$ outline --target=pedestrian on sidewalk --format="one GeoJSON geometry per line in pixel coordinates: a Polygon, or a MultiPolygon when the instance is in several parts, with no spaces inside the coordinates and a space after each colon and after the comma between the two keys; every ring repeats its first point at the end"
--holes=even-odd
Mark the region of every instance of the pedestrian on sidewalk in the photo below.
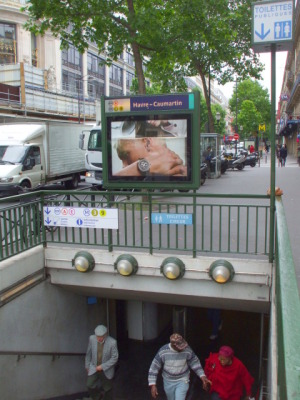
{"type": "Polygon", "coordinates": [[[280,150],[281,164],[282,167],[284,167],[286,163],[287,153],[287,149],[286,144],[283,144],[280,150]]]}
{"type": "Polygon", "coordinates": [[[211,400],[240,400],[242,397],[245,390],[246,393],[245,400],[250,400],[252,387],[254,380],[243,363],[239,359],[234,356],[234,352],[232,348],[228,346],[222,346],[217,353],[210,353],[209,357],[206,359],[204,371],[211,382],[210,392],[211,400]]]}
{"type": "Polygon", "coordinates": [[[280,152],[281,148],[280,144],[277,144],[276,150],[276,154],[278,163],[278,167],[282,166],[281,165],[281,159],[280,152]]]}
{"type": "Polygon", "coordinates": [[[300,165],[300,145],[298,145],[297,150],[297,160],[299,167],[300,165]]]}
{"type": "Polygon", "coordinates": [[[190,370],[191,368],[202,381],[204,390],[208,390],[210,383],[206,377],[199,359],[182,336],[177,333],[175,333],[170,336],[170,342],[159,349],[151,364],[148,376],[148,380],[151,391],[152,398],[157,398],[158,394],[156,383],[159,371],[162,369],[162,373],[164,389],[168,400],[185,400],[189,387],[189,382],[190,370]]]}
{"type": "Polygon", "coordinates": [[[89,339],[88,347],[85,359],[85,367],[88,375],[87,382],[87,386],[90,396],[94,400],[112,400],[113,396],[112,392],[113,386],[113,379],[115,371],[115,367],[118,361],[118,349],[116,340],[107,334],[107,328],[103,325],[98,325],[95,330],[95,335],[91,335],[89,339]]]}
{"type": "Polygon", "coordinates": [[[267,145],[266,147],[265,145],[264,151],[265,163],[267,163],[268,153],[267,145]]]}

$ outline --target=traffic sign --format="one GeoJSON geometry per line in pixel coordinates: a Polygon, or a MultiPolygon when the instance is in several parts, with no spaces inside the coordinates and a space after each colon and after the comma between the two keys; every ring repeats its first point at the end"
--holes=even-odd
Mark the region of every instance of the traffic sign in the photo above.
{"type": "Polygon", "coordinates": [[[46,206],[43,208],[44,216],[44,222],[45,226],[77,227],[78,228],[95,228],[118,229],[118,209],[112,209],[102,208],[104,209],[81,207],[50,207],[46,206]]]}
{"type": "Polygon", "coordinates": [[[282,1],[267,1],[257,2],[252,4],[252,46],[255,52],[269,52],[272,44],[276,44],[276,51],[283,51],[290,50],[293,44],[294,28],[294,0],[284,0],[282,1]]]}
{"type": "Polygon", "coordinates": [[[233,136],[234,140],[239,140],[239,134],[234,134],[233,136]]]}

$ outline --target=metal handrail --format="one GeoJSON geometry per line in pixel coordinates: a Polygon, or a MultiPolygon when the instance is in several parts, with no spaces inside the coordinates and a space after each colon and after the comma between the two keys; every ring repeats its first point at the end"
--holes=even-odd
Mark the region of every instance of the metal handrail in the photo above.
{"type": "Polygon", "coordinates": [[[67,357],[72,356],[70,357],[76,356],[83,357],[87,354],[83,353],[63,352],[48,352],[42,351],[44,352],[34,351],[26,351],[20,350],[14,351],[8,350],[6,351],[0,351],[0,355],[6,355],[17,356],[17,361],[19,361],[27,356],[51,356],[53,361],[57,358],[63,357],[67,357]]]}
{"type": "Polygon", "coordinates": [[[277,319],[277,339],[278,347],[277,355],[278,359],[277,384],[280,399],[293,399],[300,398],[300,353],[299,349],[300,337],[300,302],[294,263],[287,225],[282,201],[277,199],[276,204],[276,218],[277,222],[276,237],[276,295],[275,299],[276,303],[277,319]]]}

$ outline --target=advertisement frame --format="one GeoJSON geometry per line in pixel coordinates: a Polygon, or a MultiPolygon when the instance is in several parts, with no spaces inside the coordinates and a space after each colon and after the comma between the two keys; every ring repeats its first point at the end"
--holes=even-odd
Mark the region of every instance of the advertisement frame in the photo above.
{"type": "MultiPolygon", "coordinates": [[[[103,187],[110,189],[180,189],[185,190],[198,189],[200,185],[200,92],[159,95],[139,95],[119,97],[112,97],[102,96],[101,101],[103,142],[103,187]],[[120,142],[123,142],[123,146],[126,141],[137,145],[149,145],[152,150],[157,143],[164,143],[162,152],[148,152],[153,157],[137,158],[129,162],[120,155],[120,142]],[[144,173],[140,172],[145,160],[145,170],[153,171],[157,161],[153,158],[158,153],[161,157],[161,163],[167,169],[170,151],[175,159],[171,173],[164,175],[160,173],[144,173]],[[179,149],[185,148],[185,154],[176,154],[179,149]],[[122,159],[122,167],[119,172],[116,163],[120,163],[122,159]],[[186,128],[179,130],[179,125],[183,126],[186,121],[186,128]],[[166,122],[166,126],[155,127],[166,122]],[[153,129],[149,127],[150,122],[154,124],[153,129]],[[168,152],[166,156],[164,151],[168,152]],[[149,159],[149,168],[147,163],[149,159]],[[137,172],[137,163],[139,171],[137,172]]],[[[128,158],[132,160],[132,152],[128,158]]],[[[130,153],[126,152],[126,156],[130,153]]]]}

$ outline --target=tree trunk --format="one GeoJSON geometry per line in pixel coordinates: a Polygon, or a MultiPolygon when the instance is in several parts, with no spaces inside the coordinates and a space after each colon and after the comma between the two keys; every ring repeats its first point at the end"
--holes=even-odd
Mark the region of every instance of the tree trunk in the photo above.
{"type": "Polygon", "coordinates": [[[204,95],[207,107],[208,113],[208,120],[209,132],[212,133],[215,131],[214,125],[214,121],[211,109],[210,95],[209,95],[205,77],[201,68],[198,64],[196,67],[201,79],[203,85],[204,95]]]}
{"type": "Polygon", "coordinates": [[[132,47],[135,63],[135,69],[138,81],[138,93],[141,94],[146,94],[146,90],[144,72],[142,66],[143,64],[142,59],[139,47],[136,42],[132,43],[132,47]]]}
{"type": "MultiPolygon", "coordinates": [[[[141,94],[146,94],[146,90],[144,72],[142,66],[142,59],[139,46],[137,42],[135,41],[136,33],[134,30],[129,27],[129,33],[132,40],[131,46],[132,48],[135,64],[135,69],[138,82],[138,93],[141,94]]],[[[133,2],[133,0],[127,0],[127,2],[129,13],[132,17],[133,21],[135,17],[135,12],[133,2]]]]}

